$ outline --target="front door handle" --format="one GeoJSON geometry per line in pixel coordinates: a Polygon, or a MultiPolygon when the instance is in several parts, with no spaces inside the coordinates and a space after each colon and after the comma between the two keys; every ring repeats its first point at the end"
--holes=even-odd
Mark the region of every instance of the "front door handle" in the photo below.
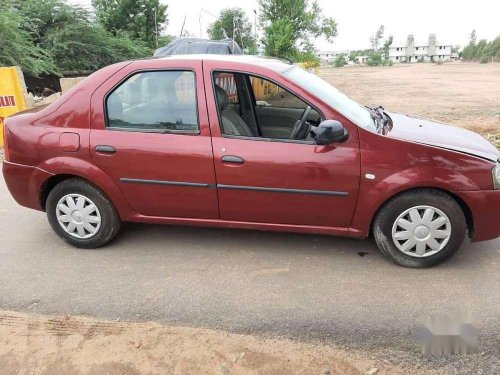
{"type": "Polygon", "coordinates": [[[228,155],[225,156],[223,156],[221,160],[222,160],[223,163],[242,164],[246,161],[242,158],[238,156],[228,155]]]}
{"type": "Polygon", "coordinates": [[[95,150],[97,153],[110,155],[116,153],[116,149],[112,146],[106,145],[99,145],[95,147],[95,150]]]}

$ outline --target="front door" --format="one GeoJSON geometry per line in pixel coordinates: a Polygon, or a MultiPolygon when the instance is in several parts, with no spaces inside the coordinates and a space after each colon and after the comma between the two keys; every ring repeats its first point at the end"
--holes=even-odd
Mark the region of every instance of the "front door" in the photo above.
{"type": "Polygon", "coordinates": [[[93,115],[90,148],[93,162],[107,174],[120,189],[134,211],[144,216],[194,218],[219,218],[212,150],[201,71],[201,62],[187,62],[179,69],[168,66],[166,62],[158,61],[133,63],[98,89],[92,98],[93,115]],[[145,69],[144,64],[152,64],[151,69],[145,69]]]}
{"type": "MultiPolygon", "coordinates": [[[[205,84],[218,85],[216,89],[206,89],[213,140],[214,157],[221,219],[236,221],[348,228],[356,205],[360,174],[360,160],[356,128],[352,125],[350,139],[342,144],[319,146],[305,135],[303,139],[289,139],[291,130],[304,110],[297,110],[297,103],[302,101],[302,109],[311,104],[316,115],[321,117],[321,110],[310,101],[306,102],[276,83],[279,76],[265,84],[273,87],[266,89],[262,97],[258,97],[258,90],[253,89],[253,105],[260,131],[254,132],[251,126],[244,126],[249,115],[226,106],[220,102],[225,100],[218,84],[218,75],[231,73],[218,71],[216,66],[204,66],[205,84]],[[272,118],[261,119],[268,113],[273,113],[273,103],[279,103],[280,123],[273,127],[272,118]],[[224,134],[229,127],[232,134],[224,134]],[[259,106],[267,107],[260,111],[259,106]],[[236,121],[239,126],[232,126],[236,121]],[[238,133],[245,132],[245,136],[238,133]]],[[[248,73],[248,87],[264,77],[254,77],[248,73]]],[[[239,93],[239,98],[246,97],[245,93],[239,93]]]]}

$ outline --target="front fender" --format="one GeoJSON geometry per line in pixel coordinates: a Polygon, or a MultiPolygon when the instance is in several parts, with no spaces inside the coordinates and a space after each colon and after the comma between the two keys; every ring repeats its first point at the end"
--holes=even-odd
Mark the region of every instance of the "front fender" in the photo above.
{"type": "Polygon", "coordinates": [[[410,190],[420,188],[434,188],[450,192],[453,191],[475,191],[480,189],[475,182],[457,170],[442,167],[420,166],[416,166],[390,174],[381,178],[375,175],[375,179],[371,180],[366,178],[364,173],[362,173],[357,207],[351,225],[351,229],[363,237],[368,236],[373,218],[380,207],[391,198],[398,194],[410,190]]]}
{"type": "Polygon", "coordinates": [[[59,175],[73,175],[84,179],[92,183],[101,189],[111,200],[115,206],[121,218],[126,218],[135,214],[116,184],[112,181],[106,173],[93,164],[83,159],[67,156],[62,156],[48,159],[36,167],[46,171],[52,175],[51,177],[59,175]]]}

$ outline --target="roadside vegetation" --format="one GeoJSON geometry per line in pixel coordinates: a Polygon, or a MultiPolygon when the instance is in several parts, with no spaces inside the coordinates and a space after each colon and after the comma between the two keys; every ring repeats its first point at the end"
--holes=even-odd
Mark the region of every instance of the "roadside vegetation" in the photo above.
{"type": "MultiPolygon", "coordinates": [[[[374,34],[370,39],[371,48],[362,50],[357,50],[350,52],[349,56],[347,56],[349,61],[357,62],[358,58],[362,57],[366,58],[365,63],[370,66],[391,66],[394,64],[388,59],[389,53],[389,49],[393,42],[393,36],[391,35],[384,39],[385,26],[381,24],[374,34]]],[[[334,67],[342,67],[347,65],[347,58],[343,55],[339,55],[333,62],[334,67]]]]}
{"type": "Polygon", "coordinates": [[[470,36],[469,43],[463,50],[460,55],[464,60],[470,61],[474,61],[482,63],[495,62],[500,62],[500,36],[489,42],[487,40],[483,39],[478,42],[477,41],[476,33],[474,29],[470,36]]]}
{"type": "Polygon", "coordinates": [[[0,65],[17,65],[26,73],[35,76],[51,74],[60,75],[67,70],[94,70],[119,61],[151,55],[158,36],[167,23],[166,6],[160,4],[159,0],[122,1],[117,8],[114,0],[94,0],[95,13],[67,3],[63,0],[1,0],[0,5],[0,33],[2,40],[0,47],[0,65]],[[153,13],[157,14],[158,29],[156,33],[153,21],[153,13]]]}
{"type": "Polygon", "coordinates": [[[312,1],[306,0],[259,0],[260,12],[260,23],[263,30],[263,34],[262,43],[265,55],[283,58],[294,61],[319,65],[319,59],[315,54],[314,40],[318,37],[323,36],[331,43],[337,34],[337,22],[332,18],[324,16],[321,9],[316,0],[312,1]]]}
{"type": "MultiPolygon", "coordinates": [[[[119,61],[150,56],[157,47],[166,45],[175,38],[163,32],[168,23],[168,8],[158,0],[92,0],[92,8],[86,9],[70,4],[65,0],[1,0],[0,5],[0,33],[2,40],[0,47],[0,66],[20,66],[23,72],[33,76],[50,75],[62,76],[65,71],[91,71],[119,61]]],[[[313,67],[319,66],[319,60],[315,53],[313,40],[322,35],[331,42],[337,34],[337,24],[333,18],[325,17],[316,0],[260,0],[260,26],[263,31],[263,40],[257,41],[251,24],[243,9],[237,7],[222,10],[214,23],[210,25],[207,31],[211,39],[233,38],[249,54],[257,54],[259,42],[265,55],[287,59],[313,67]]],[[[181,33],[183,37],[193,37],[193,33],[183,29],[181,33]]]]}
{"type": "Polygon", "coordinates": [[[342,67],[346,65],[347,63],[347,61],[344,54],[339,54],[336,59],[335,59],[333,63],[335,67],[342,67]]]}
{"type": "Polygon", "coordinates": [[[252,25],[246,15],[244,10],[236,7],[237,8],[228,8],[221,11],[216,21],[210,25],[207,31],[210,39],[217,40],[231,38],[241,47],[246,54],[254,55],[258,53],[257,46],[257,41],[252,30],[252,25]]]}

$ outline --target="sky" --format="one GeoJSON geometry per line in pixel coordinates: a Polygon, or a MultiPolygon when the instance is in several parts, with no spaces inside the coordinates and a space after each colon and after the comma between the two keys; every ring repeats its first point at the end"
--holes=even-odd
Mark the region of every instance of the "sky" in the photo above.
{"type": "MultiPolygon", "coordinates": [[[[332,17],[338,22],[338,35],[332,44],[318,37],[315,43],[318,50],[350,50],[370,48],[370,39],[382,23],[385,27],[385,36],[393,35],[396,43],[405,41],[408,34],[414,34],[416,42],[427,40],[430,33],[436,34],[438,42],[463,46],[467,44],[472,30],[476,30],[477,38],[490,40],[500,35],[500,0],[420,0],[416,1],[394,0],[350,0],[346,1],[330,0],[318,0],[320,6],[323,10],[322,14],[327,17],[332,17]]],[[[217,15],[223,8],[240,7],[245,10],[250,21],[254,23],[254,10],[258,10],[258,0],[161,0],[161,2],[168,5],[168,14],[169,22],[164,34],[179,35],[185,18],[185,29],[196,37],[200,37],[200,19],[202,36],[207,37],[206,28],[216,19],[211,15],[217,15]]],[[[91,0],[67,0],[71,3],[90,8],[91,0]]]]}

